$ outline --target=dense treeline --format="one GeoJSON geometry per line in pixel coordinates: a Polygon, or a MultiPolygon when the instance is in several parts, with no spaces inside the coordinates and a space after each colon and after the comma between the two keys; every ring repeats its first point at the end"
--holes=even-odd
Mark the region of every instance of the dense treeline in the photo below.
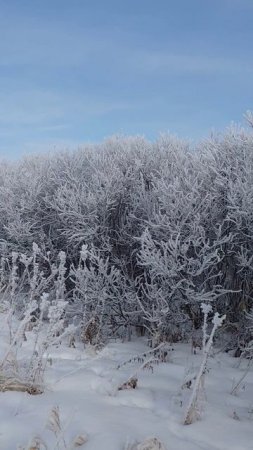
{"type": "MultiPolygon", "coordinates": [[[[249,328],[253,289],[253,133],[239,129],[231,129],[226,134],[209,138],[192,149],[188,143],[169,136],[161,136],[154,144],[140,137],[130,138],[114,137],[99,145],[88,146],[78,151],[27,157],[16,163],[2,162],[0,166],[0,219],[1,281],[4,291],[7,270],[11,272],[16,263],[15,277],[21,279],[24,272],[24,254],[37,258],[36,268],[47,279],[54,267],[64,266],[64,288],[61,295],[69,300],[71,313],[85,323],[95,323],[104,337],[138,330],[147,334],[156,342],[162,339],[186,339],[201,323],[200,304],[211,302],[216,310],[227,316],[225,327],[233,336],[235,347],[251,340],[251,333],[249,328]]],[[[48,285],[42,283],[43,289],[47,291],[48,285]]]]}

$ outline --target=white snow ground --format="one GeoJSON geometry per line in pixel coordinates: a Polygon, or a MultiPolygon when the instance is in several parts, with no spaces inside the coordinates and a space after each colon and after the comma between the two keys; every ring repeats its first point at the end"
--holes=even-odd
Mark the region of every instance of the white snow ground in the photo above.
{"type": "MultiPolygon", "coordinates": [[[[85,433],[89,438],[82,448],[86,450],[127,450],[128,446],[152,436],[160,439],[168,450],[253,450],[253,379],[251,370],[242,383],[237,396],[230,394],[232,386],[243,374],[246,361],[238,368],[238,360],[226,354],[218,353],[209,360],[209,372],[206,377],[206,397],[202,419],[194,424],[186,426],[182,424],[183,415],[191,390],[180,388],[190,371],[197,370],[201,355],[192,355],[190,345],[176,344],[172,353],[170,362],[160,364],[154,367],[154,372],[145,370],[139,373],[138,387],[134,390],[117,391],[117,386],[128,378],[141,365],[135,362],[117,370],[116,366],[134,355],[147,351],[145,341],[137,341],[128,343],[111,343],[95,355],[90,349],[84,350],[81,345],[75,349],[62,346],[51,351],[52,365],[47,368],[45,393],[35,396],[18,392],[0,392],[0,450],[14,450],[26,446],[33,435],[40,435],[46,442],[50,450],[56,449],[54,436],[45,426],[48,415],[53,406],[59,406],[66,442],[70,441],[77,434],[85,433]]],[[[2,355],[6,348],[6,335],[1,337],[0,351],[2,355]]],[[[22,357],[29,353],[29,340],[22,350],[22,357]]]]}

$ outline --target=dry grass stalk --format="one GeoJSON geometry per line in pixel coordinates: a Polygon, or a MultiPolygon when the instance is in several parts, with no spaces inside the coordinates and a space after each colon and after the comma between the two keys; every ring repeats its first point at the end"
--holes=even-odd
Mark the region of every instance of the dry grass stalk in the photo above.
{"type": "Polygon", "coordinates": [[[41,386],[27,383],[23,382],[13,379],[6,379],[4,380],[0,380],[0,392],[12,391],[19,392],[26,392],[30,394],[31,395],[38,395],[43,393],[43,390],[41,386]]]}
{"type": "MultiPolygon", "coordinates": [[[[47,420],[46,428],[54,434],[55,438],[55,442],[50,446],[50,450],[74,450],[83,446],[88,440],[87,434],[80,434],[75,437],[70,444],[67,445],[64,436],[65,429],[63,428],[61,423],[59,407],[55,406],[51,410],[47,420]]],[[[35,436],[26,447],[20,446],[18,450],[49,450],[48,446],[43,439],[39,436],[35,436]]]]}
{"type": "Polygon", "coordinates": [[[18,450],[48,450],[48,448],[46,444],[42,439],[40,436],[34,436],[31,440],[29,444],[25,447],[21,446],[18,447],[18,450]]]}
{"type": "Polygon", "coordinates": [[[165,446],[163,444],[158,438],[155,438],[151,437],[153,438],[148,438],[146,439],[141,443],[130,446],[128,445],[126,448],[126,450],[166,450],[165,446]]]}
{"type": "Polygon", "coordinates": [[[88,437],[85,435],[78,435],[73,441],[71,446],[70,448],[71,450],[76,448],[81,447],[88,441],[88,437]]]}
{"type": "Polygon", "coordinates": [[[46,427],[56,435],[58,435],[61,431],[61,427],[59,411],[59,407],[58,406],[54,406],[56,407],[53,407],[48,417],[47,423],[46,427]]]}
{"type": "Polygon", "coordinates": [[[134,377],[131,377],[131,378],[118,387],[119,392],[120,390],[135,389],[137,386],[138,378],[134,377]]]}
{"type": "Polygon", "coordinates": [[[37,436],[33,438],[31,442],[26,448],[25,450],[40,450],[45,449],[43,450],[48,450],[48,448],[45,442],[38,436],[37,436]]]}

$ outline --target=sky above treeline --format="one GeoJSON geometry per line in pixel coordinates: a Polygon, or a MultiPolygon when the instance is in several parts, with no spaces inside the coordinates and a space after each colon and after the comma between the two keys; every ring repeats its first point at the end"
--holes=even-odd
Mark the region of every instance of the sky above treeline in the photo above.
{"type": "Polygon", "coordinates": [[[142,135],[154,140],[159,134],[168,132],[192,140],[200,139],[214,130],[219,131],[233,122],[243,122],[243,114],[249,109],[253,109],[253,0],[58,0],[0,0],[0,157],[15,158],[27,153],[79,147],[86,142],[98,142],[113,134],[142,135]]]}

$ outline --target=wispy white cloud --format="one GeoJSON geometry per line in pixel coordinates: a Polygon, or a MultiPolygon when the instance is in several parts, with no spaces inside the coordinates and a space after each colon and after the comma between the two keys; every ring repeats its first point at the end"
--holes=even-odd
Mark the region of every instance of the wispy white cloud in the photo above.
{"type": "Polygon", "coordinates": [[[21,148],[20,155],[30,154],[34,154],[39,153],[39,154],[65,150],[75,150],[85,145],[81,140],[69,139],[45,139],[40,141],[36,140],[27,140],[22,143],[21,148]]]}
{"type": "Polygon", "coordinates": [[[130,111],[141,106],[134,100],[118,100],[102,97],[100,98],[94,94],[84,94],[80,95],[71,93],[57,92],[46,90],[33,89],[29,90],[20,90],[15,92],[5,93],[0,93],[0,136],[12,134],[15,127],[19,129],[23,127],[42,133],[58,133],[69,128],[71,124],[98,117],[103,117],[109,114],[120,111],[130,111]]]}
{"type": "Polygon", "coordinates": [[[49,154],[53,152],[68,150],[75,150],[82,147],[84,144],[81,140],[63,139],[40,139],[25,139],[17,141],[12,144],[8,143],[8,145],[1,144],[0,149],[0,162],[4,159],[16,159],[17,157],[21,157],[25,155],[40,154],[49,154]]]}
{"type": "Polygon", "coordinates": [[[19,90],[21,91],[1,92],[0,95],[0,120],[1,126],[13,126],[18,125],[22,126],[31,125],[35,126],[36,125],[50,122],[52,120],[59,120],[64,116],[56,95],[50,92],[42,90],[19,90]]]}
{"type": "Polygon", "coordinates": [[[228,73],[242,71],[253,71],[253,65],[251,61],[240,61],[237,59],[225,58],[214,56],[208,56],[201,54],[192,54],[172,53],[164,51],[154,51],[140,50],[132,53],[128,59],[129,64],[133,65],[139,70],[151,72],[186,73],[218,73],[223,72],[228,73]]]}
{"type": "Polygon", "coordinates": [[[234,6],[238,7],[239,10],[243,10],[245,7],[248,8],[253,8],[253,4],[252,0],[223,0],[224,3],[229,7],[234,6]]]}
{"type": "MultiPolygon", "coordinates": [[[[129,70],[150,72],[165,71],[188,73],[243,71],[252,71],[253,67],[252,61],[235,58],[231,58],[207,54],[202,50],[184,53],[174,44],[174,50],[162,48],[148,49],[146,45],[137,47],[134,39],[127,39],[126,33],[123,33],[124,38],[119,30],[110,33],[108,29],[99,30],[92,27],[81,28],[77,26],[70,31],[66,30],[66,24],[59,21],[45,23],[38,18],[35,19],[31,17],[13,18],[13,27],[0,17],[1,38],[0,43],[0,66],[30,66],[34,68],[39,67],[45,72],[51,68],[72,68],[79,67],[89,71],[91,64],[95,71],[97,67],[101,70],[114,66],[114,70],[124,67],[129,70]]],[[[239,8],[239,0],[232,0],[239,8]]],[[[248,0],[243,0],[243,5],[248,5],[248,0]]],[[[136,40],[139,37],[137,33],[136,40]]]]}
{"type": "Polygon", "coordinates": [[[98,39],[91,32],[85,33],[81,30],[76,29],[70,33],[61,25],[56,23],[52,24],[43,23],[38,19],[34,20],[26,18],[17,18],[13,17],[12,26],[0,18],[1,35],[0,46],[0,66],[21,66],[32,65],[46,68],[72,66],[86,63],[95,50],[102,47],[103,41],[98,39]]]}

